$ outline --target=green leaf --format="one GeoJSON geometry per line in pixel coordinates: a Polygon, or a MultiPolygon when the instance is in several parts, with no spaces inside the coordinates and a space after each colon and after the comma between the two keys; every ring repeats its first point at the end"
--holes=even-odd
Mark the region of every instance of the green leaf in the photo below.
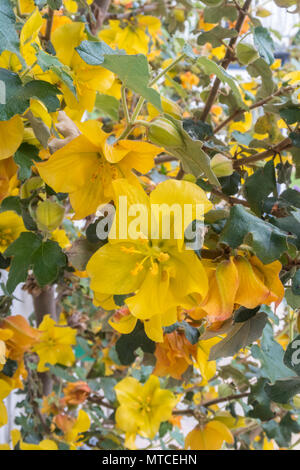
{"type": "Polygon", "coordinates": [[[224,357],[234,356],[239,350],[244,348],[255,341],[260,337],[268,319],[267,315],[263,312],[259,312],[253,317],[243,322],[234,324],[229,331],[226,337],[221,341],[211,348],[209,358],[209,360],[215,360],[224,357]]]}
{"type": "Polygon", "coordinates": [[[300,133],[298,132],[291,132],[289,135],[290,140],[291,138],[292,143],[295,147],[300,148],[300,133]]]}
{"type": "Polygon", "coordinates": [[[261,375],[267,378],[272,382],[274,382],[279,379],[287,377],[292,375],[290,370],[283,364],[284,351],[282,347],[279,343],[275,341],[272,327],[270,323],[267,323],[264,329],[260,348],[256,345],[252,346],[251,351],[253,357],[259,360],[261,364],[261,375]]]}
{"type": "Polygon", "coordinates": [[[142,322],[138,321],[134,330],[129,334],[124,334],[117,340],[116,345],[116,350],[121,364],[125,365],[129,365],[135,360],[135,356],[134,352],[139,348],[140,348],[145,352],[153,353],[155,349],[155,343],[148,338],[144,331],[144,328],[142,322]]]}
{"type": "Polygon", "coordinates": [[[298,422],[292,418],[291,412],[287,412],[283,417],[280,422],[273,420],[263,424],[262,426],[267,435],[268,439],[275,439],[279,447],[288,447],[291,442],[292,433],[300,433],[300,426],[298,422]]]}
{"type": "Polygon", "coordinates": [[[204,56],[197,58],[197,62],[207,75],[213,74],[217,76],[221,82],[226,84],[229,86],[233,93],[238,105],[242,109],[247,109],[248,107],[244,102],[241,95],[238,87],[233,77],[229,74],[220,66],[211,60],[204,56]]]}
{"type": "Polygon", "coordinates": [[[247,66],[247,70],[250,75],[255,78],[260,76],[262,83],[255,97],[255,102],[272,94],[276,88],[275,84],[273,80],[272,72],[269,66],[263,58],[259,58],[247,66]]]}
{"type": "Polygon", "coordinates": [[[288,125],[293,124],[300,121],[300,107],[298,106],[292,106],[284,108],[283,108],[279,110],[279,115],[280,113],[281,118],[283,118],[288,125]]]}
{"type": "Polygon", "coordinates": [[[23,85],[18,75],[6,69],[0,68],[0,79],[5,85],[5,103],[3,104],[0,98],[0,121],[7,120],[17,114],[22,114],[29,108],[30,102],[30,98],[35,98],[43,102],[47,108],[49,112],[55,112],[60,106],[60,102],[56,95],[61,93],[55,86],[47,82],[40,80],[33,80],[23,85]]]}
{"type": "Polygon", "coordinates": [[[51,240],[46,240],[48,241],[42,243],[38,249],[32,254],[31,258],[31,262],[33,265],[33,271],[39,285],[42,287],[53,282],[57,277],[60,268],[64,267],[66,264],[66,257],[62,251],[58,243],[51,240]]]}
{"type": "Polygon", "coordinates": [[[48,240],[45,242],[36,234],[29,232],[23,232],[7,249],[4,254],[7,257],[12,256],[12,259],[6,287],[10,295],[19,283],[26,280],[28,270],[31,266],[38,283],[41,287],[55,280],[61,267],[65,266],[66,262],[66,258],[58,244],[54,241],[48,240]]]}
{"type": "Polygon", "coordinates": [[[243,243],[246,236],[247,236],[247,243],[251,245],[257,255],[265,265],[278,259],[283,252],[287,249],[287,234],[271,224],[260,219],[249,212],[242,205],[235,205],[231,209],[229,218],[222,232],[220,241],[227,244],[233,248],[237,248],[243,243]]]}
{"type": "Polygon", "coordinates": [[[37,58],[37,62],[44,72],[50,70],[54,72],[57,76],[69,89],[76,98],[77,96],[76,89],[72,78],[70,74],[70,69],[66,66],[61,63],[58,58],[47,53],[40,49],[38,49],[37,58]]]}
{"type": "Polygon", "coordinates": [[[99,110],[106,116],[107,116],[114,121],[118,121],[119,119],[119,112],[120,102],[114,97],[109,95],[101,94],[97,94],[95,105],[95,107],[99,110]]]}
{"type": "Polygon", "coordinates": [[[268,29],[265,28],[261,26],[259,26],[254,29],[254,43],[257,48],[260,55],[267,63],[268,65],[272,65],[274,61],[274,44],[268,29]]]}
{"type": "Polygon", "coordinates": [[[23,180],[29,178],[31,175],[31,168],[34,163],[42,160],[38,157],[39,149],[36,147],[27,143],[23,143],[18,149],[14,155],[14,159],[15,163],[19,166],[19,170],[18,174],[20,179],[23,180]]]}
{"type": "Polygon", "coordinates": [[[10,51],[16,53],[20,59],[19,44],[19,38],[16,29],[16,20],[10,0],[0,0],[0,54],[4,51],[10,51]]]}
{"type": "Polygon", "coordinates": [[[285,298],[287,302],[287,303],[291,308],[296,309],[300,308],[300,296],[296,294],[294,294],[291,288],[286,288],[285,293],[285,298]]]}
{"type": "Polygon", "coordinates": [[[250,204],[251,208],[259,217],[262,213],[262,209],[263,205],[265,199],[268,195],[276,190],[276,182],[274,164],[272,160],[267,162],[264,167],[256,170],[251,176],[246,179],[244,186],[244,193],[247,200],[250,204]]]}
{"type": "Polygon", "coordinates": [[[219,181],[211,169],[209,156],[202,150],[202,142],[198,140],[193,140],[188,133],[184,130],[182,121],[178,121],[168,114],[167,119],[172,121],[181,137],[182,145],[178,147],[171,146],[171,147],[164,146],[166,150],[180,160],[182,163],[183,168],[186,173],[191,173],[195,176],[198,177],[204,174],[210,183],[214,185],[220,186],[219,181]]]}
{"type": "Polygon", "coordinates": [[[253,47],[252,45],[247,43],[239,42],[236,48],[236,52],[238,60],[242,65],[248,65],[253,62],[259,57],[257,52],[253,47]]]}
{"type": "Polygon", "coordinates": [[[275,413],[270,409],[270,399],[268,395],[265,390],[265,387],[267,383],[267,378],[259,378],[256,384],[251,386],[251,393],[248,399],[248,404],[252,406],[252,410],[250,410],[247,414],[249,417],[259,419],[263,421],[266,421],[273,418],[275,413]]]}
{"type": "Polygon", "coordinates": [[[265,389],[266,393],[271,400],[278,403],[285,404],[296,394],[300,393],[300,377],[286,377],[288,378],[279,379],[273,384],[266,384],[265,389]]]}
{"type": "Polygon", "coordinates": [[[199,45],[206,45],[204,44],[209,43],[211,44],[213,48],[221,46],[223,44],[223,40],[228,38],[232,38],[236,37],[238,33],[235,29],[222,28],[222,27],[218,25],[214,27],[214,28],[199,35],[197,41],[199,45]]]}
{"type": "Polygon", "coordinates": [[[14,211],[15,212],[19,215],[21,215],[22,209],[20,199],[18,196],[9,196],[1,201],[0,212],[10,211],[14,211]]]}
{"type": "Polygon", "coordinates": [[[100,65],[116,74],[126,87],[127,87],[144,98],[155,106],[158,110],[162,111],[160,96],[158,92],[148,86],[150,80],[149,65],[146,56],[142,54],[132,55],[126,55],[113,50],[103,42],[89,41],[83,41],[76,49],[81,58],[87,63],[91,65],[100,65]]]}
{"type": "Polygon", "coordinates": [[[292,291],[294,295],[299,295],[300,297],[300,270],[298,269],[292,279],[292,291]]]}
{"type": "Polygon", "coordinates": [[[18,239],[13,242],[7,249],[4,254],[6,257],[13,256],[8,277],[7,285],[6,286],[9,293],[11,294],[19,283],[26,281],[28,269],[30,264],[31,253],[38,249],[40,246],[42,241],[38,236],[33,233],[29,232],[22,232],[18,239]]]}
{"type": "Polygon", "coordinates": [[[233,6],[225,5],[221,7],[223,8],[213,7],[208,7],[204,9],[204,21],[208,23],[219,23],[222,18],[225,18],[232,22],[236,20],[237,18],[237,9],[233,6]]]}

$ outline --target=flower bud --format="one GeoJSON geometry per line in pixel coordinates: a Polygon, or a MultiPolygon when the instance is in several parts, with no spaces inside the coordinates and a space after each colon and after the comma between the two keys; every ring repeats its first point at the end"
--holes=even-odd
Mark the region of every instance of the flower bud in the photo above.
{"type": "Polygon", "coordinates": [[[44,184],[43,179],[38,176],[34,176],[26,181],[21,187],[20,190],[20,195],[21,199],[25,199],[30,197],[32,194],[32,192],[42,187],[44,184]]]}
{"type": "Polygon", "coordinates": [[[218,152],[211,160],[211,167],[216,176],[219,177],[229,176],[232,175],[233,171],[233,167],[232,160],[223,155],[219,153],[218,152]]]}
{"type": "Polygon", "coordinates": [[[175,125],[169,120],[165,118],[159,118],[154,121],[151,124],[148,131],[148,135],[151,142],[154,144],[165,147],[180,147],[182,144],[182,138],[175,125]]]}
{"type": "Polygon", "coordinates": [[[39,229],[44,232],[51,232],[55,230],[62,223],[64,216],[65,209],[58,203],[46,200],[39,204],[36,210],[36,222],[39,229]]]}

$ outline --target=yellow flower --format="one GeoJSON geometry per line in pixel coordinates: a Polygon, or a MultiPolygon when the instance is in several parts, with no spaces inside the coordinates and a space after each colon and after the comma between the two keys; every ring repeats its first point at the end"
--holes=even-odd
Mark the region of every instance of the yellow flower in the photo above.
{"type": "Polygon", "coordinates": [[[57,427],[63,431],[63,440],[70,444],[70,450],[76,450],[77,446],[81,445],[80,439],[82,439],[81,433],[85,432],[89,429],[91,424],[90,419],[88,415],[85,411],[81,409],[78,414],[77,418],[64,414],[59,414],[54,417],[53,421],[57,427]]]}
{"type": "Polygon", "coordinates": [[[52,232],[51,237],[51,239],[59,244],[62,249],[66,249],[66,248],[70,247],[71,243],[64,229],[56,229],[52,232]]]}
{"type": "Polygon", "coordinates": [[[18,115],[16,115],[7,121],[0,121],[0,160],[9,158],[9,157],[13,156],[16,151],[22,142],[23,138],[24,128],[22,118],[18,115]]]}
{"type": "Polygon", "coordinates": [[[0,202],[6,197],[10,195],[15,195],[14,193],[17,189],[18,181],[17,176],[17,172],[18,168],[14,161],[12,157],[0,160],[0,202]]]}
{"type": "Polygon", "coordinates": [[[18,0],[18,5],[21,15],[30,14],[34,10],[35,6],[34,0],[18,0]]]}
{"type": "Polygon", "coordinates": [[[204,425],[195,427],[186,437],[185,440],[185,449],[192,450],[220,450],[224,442],[231,444],[233,444],[234,440],[232,435],[230,431],[225,424],[221,422],[216,420],[212,420],[204,425]]]}
{"type": "MultiPolygon", "coordinates": [[[[85,27],[84,23],[76,22],[64,24],[56,29],[52,35],[51,40],[56,51],[57,58],[65,65],[69,67],[76,89],[77,99],[70,89],[64,84],[60,82],[60,86],[63,92],[66,103],[72,109],[93,111],[97,91],[105,93],[109,90],[115,81],[115,77],[113,73],[99,66],[93,66],[86,64],[74,49],[84,40],[88,38],[84,31],[85,27]]],[[[59,81],[57,77],[56,82],[59,81]]]]}
{"type": "Polygon", "coordinates": [[[183,87],[184,88],[190,90],[191,90],[194,85],[197,86],[200,80],[199,79],[196,75],[189,71],[186,72],[181,74],[180,75],[181,83],[183,87]]]}
{"type": "Polygon", "coordinates": [[[8,211],[0,213],[0,252],[4,252],[8,247],[11,243],[19,237],[20,233],[26,231],[25,227],[23,223],[23,219],[14,212],[12,211],[8,211]]]}
{"type": "Polygon", "coordinates": [[[4,329],[0,328],[0,369],[1,371],[2,367],[6,362],[7,349],[6,346],[5,342],[13,336],[13,332],[12,331],[8,329],[4,329]]]}
{"type": "Polygon", "coordinates": [[[8,51],[3,51],[1,55],[0,56],[0,67],[11,71],[16,72],[20,71],[22,69],[22,65],[19,58],[15,53],[8,51]]]}
{"type": "Polygon", "coordinates": [[[43,20],[38,8],[36,8],[26,22],[23,27],[20,34],[20,51],[22,55],[28,66],[33,65],[36,61],[36,53],[34,45],[40,47],[40,42],[38,36],[38,34],[42,26],[43,20]]]}
{"type": "Polygon", "coordinates": [[[49,369],[44,365],[48,363],[53,365],[58,363],[67,366],[71,366],[75,359],[74,353],[71,346],[76,344],[76,331],[70,327],[58,326],[52,318],[47,314],[43,319],[43,320],[38,329],[42,333],[39,342],[33,347],[33,351],[37,353],[40,359],[37,370],[41,373],[49,369]]]}
{"type": "Polygon", "coordinates": [[[133,168],[142,173],[148,172],[154,166],[154,157],[161,152],[160,148],[148,143],[129,140],[122,140],[113,145],[109,144],[109,135],[102,131],[99,121],[88,121],[78,125],[82,134],[54,153],[48,161],[36,164],[40,174],[44,181],[57,192],[70,192],[70,201],[75,213],[75,218],[80,219],[95,212],[99,206],[112,200],[114,196],[112,188],[112,180],[125,177],[135,185],[138,178],[131,172],[133,168]]]}
{"type": "MultiPolygon", "coordinates": [[[[163,341],[162,326],[169,326],[177,321],[177,306],[190,307],[191,303],[189,296],[194,293],[204,300],[208,286],[205,271],[201,262],[193,250],[183,249],[183,236],[186,226],[195,219],[195,212],[196,204],[201,204],[204,212],[211,208],[211,204],[207,199],[203,190],[194,184],[186,181],[168,180],[160,183],[148,198],[142,188],[132,186],[125,180],[114,180],[113,185],[116,196],[127,196],[128,204],[141,204],[148,209],[146,214],[150,214],[153,205],[159,206],[164,203],[164,208],[169,208],[176,204],[182,209],[189,204],[192,208],[189,220],[181,221],[182,225],[174,218],[170,220],[170,232],[168,237],[162,236],[162,214],[152,213],[152,226],[159,227],[157,231],[157,238],[151,238],[150,230],[140,234],[140,238],[134,239],[129,236],[119,234],[119,238],[112,240],[97,251],[91,258],[86,268],[91,280],[91,287],[95,294],[95,302],[101,305],[101,296],[106,293],[106,298],[112,295],[134,294],[126,299],[126,303],[133,316],[144,321],[146,334],[153,340],[159,342],[163,341]]],[[[117,202],[116,222],[123,216],[117,202]]],[[[114,224],[110,233],[121,228],[114,224]]],[[[130,228],[131,222],[126,225],[130,228]]],[[[114,198],[119,201],[118,197],[114,198]]]]}
{"type": "Polygon", "coordinates": [[[216,344],[220,341],[220,338],[215,337],[213,338],[199,341],[197,349],[197,364],[200,370],[202,378],[201,386],[205,386],[214,376],[216,373],[216,361],[209,361],[209,357],[210,349],[216,344]]]}
{"type": "Polygon", "coordinates": [[[0,380],[0,427],[6,424],[8,419],[7,412],[6,408],[3,402],[3,398],[4,400],[10,393],[12,389],[9,384],[5,381],[1,379],[0,380]]]}
{"type": "Polygon", "coordinates": [[[117,398],[120,404],[116,412],[116,423],[119,428],[126,433],[125,440],[125,445],[130,448],[133,447],[136,434],[140,434],[142,436],[150,439],[154,438],[159,429],[160,423],[171,418],[172,410],[176,403],[176,399],[173,393],[168,390],[161,390],[159,380],[156,376],[151,375],[148,380],[144,385],[140,384],[135,378],[128,377],[120,381],[115,387],[117,398]]]}
{"type": "Polygon", "coordinates": [[[126,27],[118,20],[109,20],[109,27],[100,31],[99,36],[100,38],[112,47],[116,47],[120,49],[124,49],[128,54],[136,54],[141,53],[147,55],[149,51],[149,46],[150,40],[158,39],[161,27],[161,24],[159,19],[152,16],[148,16],[138,15],[127,22],[126,27]]]}
{"type": "MultiPolygon", "coordinates": [[[[15,450],[15,448],[18,444],[19,449],[22,450],[39,450],[41,451],[58,450],[58,446],[57,445],[53,440],[47,439],[42,440],[39,444],[30,444],[23,441],[21,435],[20,431],[16,429],[15,429],[11,431],[12,450],[15,450]]],[[[0,446],[0,450],[10,450],[10,446],[7,444],[3,444],[5,445],[0,446]]]]}
{"type": "Polygon", "coordinates": [[[281,263],[277,261],[264,265],[257,257],[253,256],[249,258],[238,256],[219,262],[217,266],[212,263],[206,263],[207,274],[209,279],[209,288],[207,297],[196,312],[190,314],[194,318],[201,318],[205,315],[211,323],[225,320],[231,316],[236,304],[252,309],[263,303],[268,304],[275,302],[277,306],[282,300],[284,293],[284,288],[279,278],[279,274],[281,270],[281,263]]]}

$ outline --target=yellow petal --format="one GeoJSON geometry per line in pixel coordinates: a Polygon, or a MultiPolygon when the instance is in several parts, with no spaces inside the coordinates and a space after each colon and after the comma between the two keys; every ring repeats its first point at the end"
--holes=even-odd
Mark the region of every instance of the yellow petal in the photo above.
{"type": "Polygon", "coordinates": [[[5,159],[12,156],[16,151],[22,142],[24,130],[23,122],[20,116],[16,115],[8,121],[0,121],[0,159],[5,159]]]}

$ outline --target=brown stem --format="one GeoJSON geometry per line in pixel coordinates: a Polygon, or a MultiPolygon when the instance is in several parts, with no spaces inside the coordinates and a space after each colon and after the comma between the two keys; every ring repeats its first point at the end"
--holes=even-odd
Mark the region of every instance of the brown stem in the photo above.
{"type": "MultiPolygon", "coordinates": [[[[45,315],[49,314],[57,322],[56,307],[54,292],[54,286],[47,286],[42,288],[38,294],[39,295],[33,295],[33,303],[37,326],[39,326],[43,319],[45,315]]],[[[53,387],[53,383],[50,372],[39,373],[39,376],[42,382],[43,394],[45,397],[51,393],[53,387]]]]}
{"type": "Polygon", "coordinates": [[[54,11],[53,9],[49,7],[48,10],[48,16],[46,26],[45,38],[44,36],[45,41],[50,41],[51,37],[52,25],[53,25],[54,11]]]}
{"type": "Polygon", "coordinates": [[[244,114],[247,111],[249,111],[264,105],[265,104],[272,100],[274,97],[279,96],[285,94],[285,93],[293,90],[294,88],[293,86],[289,86],[287,87],[283,87],[281,88],[271,95],[257,102],[252,105],[247,109],[238,109],[233,112],[229,117],[222,122],[214,129],[214,133],[218,132],[230,122],[240,115],[244,114]]]}
{"type": "MultiPolygon", "coordinates": [[[[210,406],[224,402],[236,400],[246,397],[250,395],[250,392],[244,392],[244,393],[229,395],[225,397],[221,397],[211,400],[205,401],[200,403],[199,407],[210,407],[210,406]]],[[[173,411],[173,415],[194,415],[197,410],[187,409],[185,410],[175,410],[173,411]]]]}
{"type": "Polygon", "coordinates": [[[103,23],[106,18],[107,12],[109,8],[111,1],[112,0],[94,0],[93,4],[92,2],[91,10],[94,16],[94,19],[90,18],[89,19],[90,27],[92,34],[96,35],[97,33],[101,28],[103,23]]]}
{"type": "Polygon", "coordinates": [[[288,137],[284,139],[279,143],[269,149],[259,153],[257,153],[252,156],[239,159],[234,162],[234,168],[237,168],[243,165],[250,166],[258,161],[264,160],[266,158],[270,156],[274,156],[279,153],[279,155],[282,151],[292,147],[293,145],[291,140],[288,137]]]}
{"type": "Polygon", "coordinates": [[[128,19],[134,16],[151,12],[156,10],[158,6],[158,3],[154,3],[150,5],[144,5],[143,7],[137,8],[128,12],[119,14],[117,13],[107,13],[105,19],[106,20],[113,19],[121,20],[128,19]]]}
{"type": "Polygon", "coordinates": [[[211,193],[222,199],[226,201],[231,205],[238,204],[240,204],[246,207],[250,207],[250,206],[247,201],[240,199],[235,197],[229,196],[225,194],[220,190],[216,188],[212,188],[211,191],[211,193]]]}
{"type": "MultiPolygon", "coordinates": [[[[237,35],[230,40],[225,56],[221,64],[222,67],[226,70],[234,57],[234,47],[238,38],[240,32],[243,25],[244,20],[246,16],[252,0],[246,0],[241,10],[240,10],[238,18],[235,27],[236,32],[237,30],[237,35]]],[[[208,115],[215,100],[221,82],[219,78],[216,77],[202,113],[201,117],[201,121],[205,121],[208,115]]]]}

